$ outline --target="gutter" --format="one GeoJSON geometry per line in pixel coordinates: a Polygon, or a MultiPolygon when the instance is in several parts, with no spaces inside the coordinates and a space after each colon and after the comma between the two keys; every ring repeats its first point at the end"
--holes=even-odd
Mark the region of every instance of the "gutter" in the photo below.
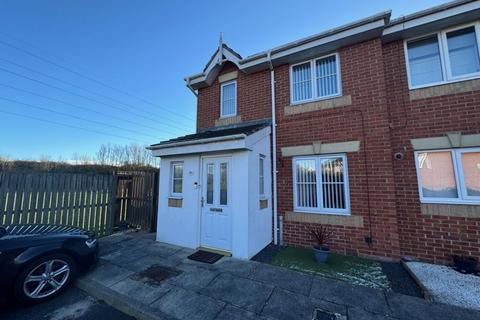
{"type": "Polygon", "coordinates": [[[190,77],[187,77],[185,80],[187,84],[187,86],[190,90],[195,96],[196,97],[198,98],[198,94],[192,87],[190,83],[190,77]]]}
{"type": "Polygon", "coordinates": [[[234,135],[220,137],[208,138],[196,140],[192,140],[179,142],[168,143],[148,146],[147,148],[149,150],[156,150],[170,148],[175,147],[192,145],[201,144],[205,144],[214,142],[227,141],[244,139],[248,136],[244,134],[238,134],[234,135]]]}
{"type": "Polygon", "coordinates": [[[275,93],[275,74],[272,62],[271,61],[271,51],[269,51],[267,56],[269,63],[269,67],[271,71],[271,93],[272,125],[272,169],[273,191],[273,212],[274,234],[274,244],[277,245],[278,243],[278,214],[277,191],[277,167],[276,144],[276,116],[275,93]]]}

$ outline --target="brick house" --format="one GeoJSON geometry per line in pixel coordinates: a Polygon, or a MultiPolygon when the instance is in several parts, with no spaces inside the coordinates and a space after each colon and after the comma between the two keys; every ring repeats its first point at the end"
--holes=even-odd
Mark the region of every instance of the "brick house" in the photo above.
{"type": "Polygon", "coordinates": [[[159,240],[196,248],[203,247],[225,251],[241,258],[250,258],[271,241],[297,246],[312,246],[309,227],[321,224],[330,225],[334,231],[333,250],[348,254],[390,259],[406,256],[439,263],[449,263],[452,253],[480,257],[480,1],[456,1],[397,19],[390,19],[390,12],[382,13],[244,58],[222,42],[202,72],[186,78],[187,85],[197,96],[197,133],[151,145],[154,155],[162,157],[162,169],[160,185],[170,186],[161,190],[157,236],[159,240]]]}

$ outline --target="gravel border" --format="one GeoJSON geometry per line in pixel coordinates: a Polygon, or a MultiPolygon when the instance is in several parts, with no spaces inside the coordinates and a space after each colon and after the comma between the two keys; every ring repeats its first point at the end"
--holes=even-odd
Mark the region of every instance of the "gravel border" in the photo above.
{"type": "Polygon", "coordinates": [[[409,270],[414,274],[416,279],[431,297],[434,301],[471,309],[480,310],[480,277],[475,275],[462,274],[449,267],[445,266],[419,262],[404,262],[409,270]]]}

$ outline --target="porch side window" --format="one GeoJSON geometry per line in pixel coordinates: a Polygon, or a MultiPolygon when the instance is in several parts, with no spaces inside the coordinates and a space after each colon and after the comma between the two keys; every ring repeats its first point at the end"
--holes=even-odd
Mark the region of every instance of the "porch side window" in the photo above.
{"type": "Polygon", "coordinates": [[[416,163],[419,187],[420,198],[423,203],[472,203],[480,202],[480,148],[467,148],[465,149],[455,149],[432,151],[416,152],[416,163]]]}
{"type": "Polygon", "coordinates": [[[265,156],[261,155],[260,154],[259,161],[259,194],[260,198],[264,198],[265,196],[265,181],[264,177],[265,167],[264,169],[265,156]]]}
{"type": "Polygon", "coordinates": [[[237,111],[237,83],[236,81],[232,81],[225,83],[221,84],[221,110],[220,117],[226,117],[235,116],[237,111]]]}
{"type": "Polygon", "coordinates": [[[342,214],[347,214],[350,212],[348,178],[346,163],[346,157],[343,155],[334,155],[332,156],[324,156],[298,157],[293,159],[294,179],[294,211],[342,214]]]}
{"type": "Polygon", "coordinates": [[[171,187],[171,194],[175,196],[179,196],[182,194],[183,190],[183,163],[181,162],[173,162],[171,166],[171,180],[172,178],[171,187]]]}

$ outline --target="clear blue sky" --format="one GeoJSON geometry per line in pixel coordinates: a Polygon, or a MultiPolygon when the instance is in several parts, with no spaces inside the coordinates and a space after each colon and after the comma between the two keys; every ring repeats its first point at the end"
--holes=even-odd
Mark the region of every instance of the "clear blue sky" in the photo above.
{"type": "Polygon", "coordinates": [[[195,131],[196,98],[184,85],[183,77],[201,71],[218,44],[219,32],[223,32],[226,43],[244,56],[260,51],[389,9],[395,17],[437,5],[444,1],[424,0],[413,1],[373,0],[304,1],[268,0],[231,1],[77,0],[58,1],[54,0],[0,0],[0,155],[25,159],[34,159],[44,155],[69,159],[74,152],[93,155],[102,143],[128,144],[132,141],[147,144],[195,131]],[[114,135],[110,136],[3,113],[10,112],[114,135]],[[73,70],[94,80],[89,80],[15,49],[11,45],[73,70]],[[110,89],[94,81],[100,81],[122,91],[110,89]],[[29,94],[25,90],[55,99],[53,100],[29,94]],[[28,103],[30,107],[4,99],[28,103]],[[60,115],[59,111],[77,118],[60,115]],[[131,93],[143,100],[124,94],[131,93]],[[53,113],[39,107],[53,110],[58,113],[53,113]],[[53,76],[69,83],[59,82],[53,76]],[[92,123],[84,119],[105,123],[92,123]],[[54,87],[46,86],[39,81],[54,87]]]}

